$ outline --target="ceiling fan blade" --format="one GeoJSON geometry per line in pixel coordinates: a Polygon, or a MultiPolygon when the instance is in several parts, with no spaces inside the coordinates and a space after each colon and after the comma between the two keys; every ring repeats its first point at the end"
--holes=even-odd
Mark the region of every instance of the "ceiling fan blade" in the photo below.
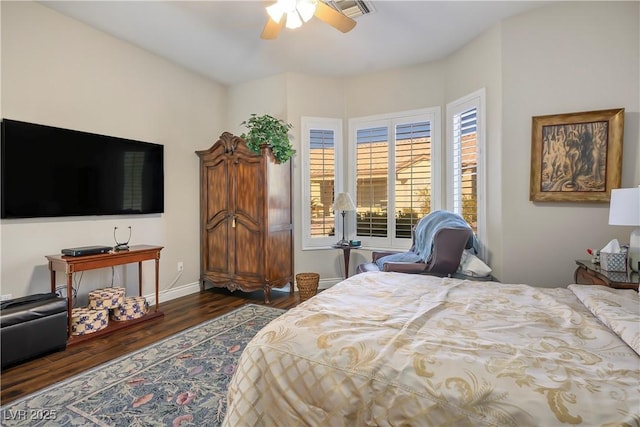
{"type": "Polygon", "coordinates": [[[269,40],[277,38],[283,26],[285,21],[284,17],[280,19],[280,23],[275,21],[269,17],[260,38],[269,40]]]}
{"type": "Polygon", "coordinates": [[[356,21],[337,11],[323,2],[322,0],[318,0],[316,9],[314,15],[321,20],[342,32],[345,33],[353,29],[356,25],[356,21]]]}

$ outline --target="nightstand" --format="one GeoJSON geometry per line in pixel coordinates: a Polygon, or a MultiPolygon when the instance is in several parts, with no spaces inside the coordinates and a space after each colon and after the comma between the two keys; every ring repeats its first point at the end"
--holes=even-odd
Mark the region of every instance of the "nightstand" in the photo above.
{"type": "Polygon", "coordinates": [[[601,285],[621,289],[633,289],[638,291],[640,280],[640,274],[633,272],[614,272],[602,270],[599,265],[593,263],[589,260],[576,260],[577,267],[574,273],[574,282],[578,284],[601,285]]]}

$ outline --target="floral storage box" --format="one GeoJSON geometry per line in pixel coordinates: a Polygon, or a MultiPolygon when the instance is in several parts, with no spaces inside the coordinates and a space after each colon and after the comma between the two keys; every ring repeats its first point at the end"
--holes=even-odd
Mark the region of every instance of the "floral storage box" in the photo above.
{"type": "Polygon", "coordinates": [[[603,270],[617,272],[626,272],[626,253],[623,252],[617,253],[600,252],[600,265],[603,270]]]}
{"type": "Polygon", "coordinates": [[[97,332],[106,328],[109,322],[109,310],[105,308],[97,309],[93,309],[89,307],[83,308],[72,308],[72,335],[85,335],[97,332]]]}
{"type": "Polygon", "coordinates": [[[109,288],[97,289],[88,293],[89,304],[89,308],[94,309],[100,309],[104,308],[111,309],[116,308],[123,304],[126,290],[122,287],[113,287],[109,288]]]}
{"type": "Polygon", "coordinates": [[[143,317],[149,311],[149,305],[145,298],[141,296],[135,296],[133,297],[126,297],[121,305],[111,311],[111,319],[115,321],[124,321],[137,319],[143,317]]]}

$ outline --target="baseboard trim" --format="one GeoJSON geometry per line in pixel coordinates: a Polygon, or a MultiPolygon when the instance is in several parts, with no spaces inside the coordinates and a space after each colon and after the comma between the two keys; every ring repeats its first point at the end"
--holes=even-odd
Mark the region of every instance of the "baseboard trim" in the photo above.
{"type": "MultiPolygon", "coordinates": [[[[165,290],[160,290],[159,299],[160,304],[178,298],[199,292],[200,292],[200,282],[194,282],[182,286],[165,290]]],[[[318,286],[319,289],[325,289],[329,288],[343,280],[342,278],[328,278],[324,279],[320,279],[318,286]]],[[[155,294],[143,295],[151,305],[155,304],[155,294]]],[[[287,286],[281,288],[273,288],[271,292],[284,291],[289,292],[289,287],[287,286]]]]}
{"type": "Polygon", "coordinates": [[[326,279],[321,279],[319,282],[319,286],[317,286],[321,289],[325,289],[329,288],[338,283],[344,280],[343,278],[328,278],[326,279]]]}
{"type": "MultiPolygon", "coordinates": [[[[326,278],[324,279],[320,279],[318,284],[318,288],[321,289],[327,289],[340,282],[345,279],[339,278],[326,278]]],[[[288,287],[284,288],[281,289],[284,290],[288,291],[288,287]]],[[[280,289],[272,289],[272,291],[278,290],[280,289]]],[[[297,283],[295,288],[296,290],[297,288],[297,283]]]]}
{"type": "MultiPolygon", "coordinates": [[[[159,295],[159,300],[160,304],[178,298],[189,295],[195,293],[200,292],[200,282],[194,282],[182,286],[165,290],[160,290],[159,295]]],[[[151,305],[155,304],[155,294],[150,294],[144,296],[149,303],[151,305]]]]}

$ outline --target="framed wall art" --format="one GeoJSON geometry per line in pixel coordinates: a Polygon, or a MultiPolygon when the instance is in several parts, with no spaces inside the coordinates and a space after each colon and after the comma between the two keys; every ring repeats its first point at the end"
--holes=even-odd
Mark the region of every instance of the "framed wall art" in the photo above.
{"type": "Polygon", "coordinates": [[[606,110],[539,116],[532,117],[532,138],[530,184],[530,200],[536,202],[608,202],[612,188],[619,188],[621,183],[622,151],[624,116],[624,108],[606,110]]]}

